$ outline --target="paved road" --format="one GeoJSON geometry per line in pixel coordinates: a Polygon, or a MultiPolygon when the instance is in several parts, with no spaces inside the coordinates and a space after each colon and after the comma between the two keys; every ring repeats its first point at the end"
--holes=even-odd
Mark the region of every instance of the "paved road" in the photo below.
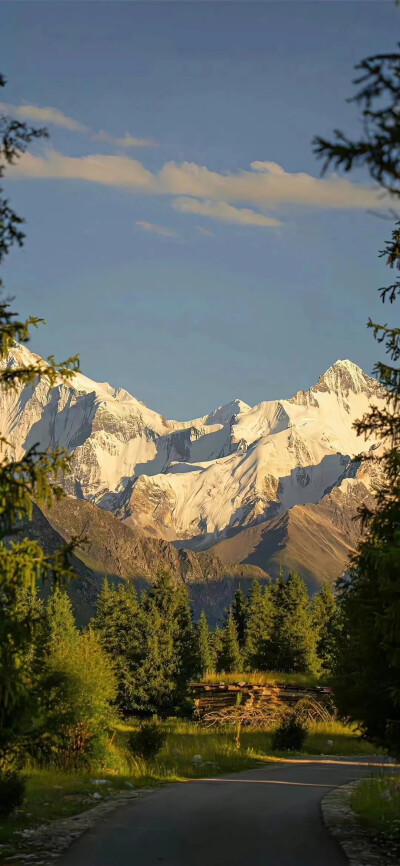
{"type": "Polygon", "coordinates": [[[332,788],[373,772],[370,768],[351,765],[345,762],[334,765],[322,762],[267,766],[260,769],[213,780],[196,781],[172,785],[152,792],[113,813],[97,824],[73,845],[61,862],[61,866],[344,866],[347,862],[340,848],[325,829],[320,816],[320,799],[332,788]]]}

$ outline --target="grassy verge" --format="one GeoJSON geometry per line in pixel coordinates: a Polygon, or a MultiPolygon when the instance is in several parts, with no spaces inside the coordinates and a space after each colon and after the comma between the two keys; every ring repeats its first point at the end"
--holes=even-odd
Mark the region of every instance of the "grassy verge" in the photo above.
{"type": "Polygon", "coordinates": [[[313,676],[305,674],[292,674],[269,672],[251,672],[247,673],[234,673],[208,674],[204,676],[202,682],[211,684],[215,683],[236,684],[240,682],[256,685],[287,685],[305,687],[311,687],[322,686],[326,684],[323,679],[313,676]]]}
{"type": "MultiPolygon", "coordinates": [[[[108,767],[89,773],[63,773],[35,768],[26,768],[27,784],[24,805],[0,827],[0,846],[0,860],[6,861],[11,851],[16,852],[24,841],[23,831],[32,830],[39,825],[85,811],[115,793],[132,786],[137,789],[171,782],[246,770],[258,766],[261,761],[267,762],[279,759],[279,755],[273,752],[271,746],[272,732],[258,729],[243,729],[240,750],[236,749],[234,728],[208,729],[192,721],[170,719],[163,723],[167,731],[167,740],[156,760],[147,762],[132,756],[127,746],[128,734],[137,725],[137,721],[119,724],[109,751],[108,767]],[[95,779],[105,780],[103,785],[93,785],[95,779]],[[199,755],[202,761],[192,760],[199,755]]],[[[362,755],[374,753],[374,747],[359,738],[356,731],[337,722],[312,724],[302,754],[321,754],[362,755]]],[[[282,757],[294,757],[287,754],[282,757]]]]}
{"type": "Polygon", "coordinates": [[[362,822],[377,838],[384,850],[395,856],[400,856],[400,777],[394,778],[383,776],[370,779],[363,779],[357,784],[351,801],[353,809],[359,816],[362,822]]]}

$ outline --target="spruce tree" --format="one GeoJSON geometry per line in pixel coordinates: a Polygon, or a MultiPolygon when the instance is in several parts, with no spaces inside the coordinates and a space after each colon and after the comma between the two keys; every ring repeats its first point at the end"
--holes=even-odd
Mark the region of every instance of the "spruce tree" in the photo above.
{"type": "MultiPolygon", "coordinates": [[[[368,530],[358,547],[349,578],[339,582],[339,603],[343,629],[342,639],[339,643],[334,687],[336,701],[342,714],[361,724],[362,729],[369,738],[385,746],[394,754],[400,755],[400,426],[400,328],[383,325],[369,320],[368,325],[377,341],[385,347],[387,360],[377,362],[374,372],[386,393],[386,404],[382,410],[373,404],[365,417],[355,423],[357,432],[367,438],[372,435],[381,440],[383,455],[376,457],[383,469],[384,481],[377,492],[374,509],[362,509],[363,527],[368,530]]],[[[359,88],[352,100],[360,108],[363,124],[360,139],[353,139],[336,130],[333,143],[319,137],[314,140],[316,154],[324,159],[324,169],[331,165],[346,172],[358,167],[365,167],[374,181],[391,196],[389,216],[394,222],[392,234],[381,253],[389,267],[398,271],[400,267],[400,224],[396,212],[396,201],[400,196],[400,55],[398,51],[367,57],[357,67],[359,75],[355,82],[359,88]]],[[[390,284],[379,289],[382,301],[394,303],[400,293],[400,278],[395,278],[390,284]]]]}
{"type": "MultiPolygon", "coordinates": [[[[10,445],[0,430],[3,457],[0,468],[0,602],[1,606],[0,629],[0,770],[11,761],[18,751],[20,740],[23,736],[29,707],[31,686],[24,662],[32,638],[35,623],[31,618],[18,615],[17,609],[21,589],[33,588],[37,581],[49,580],[54,583],[62,582],[72,576],[67,554],[75,547],[75,541],[50,556],[46,555],[38,542],[25,539],[6,544],[5,539],[14,535],[21,521],[32,514],[32,497],[50,506],[54,496],[58,497],[63,493],[58,483],[60,473],[68,469],[67,456],[59,451],[43,453],[35,446],[29,449],[20,460],[13,459],[10,445]]],[[[71,376],[78,367],[75,357],[58,366],[52,356],[45,362],[35,361],[29,366],[7,365],[6,360],[15,340],[24,343],[29,342],[29,328],[38,326],[42,320],[32,317],[21,321],[4,296],[4,286],[0,278],[0,289],[4,297],[0,302],[0,385],[4,391],[18,390],[21,386],[32,385],[43,377],[50,385],[71,376]]],[[[16,161],[34,139],[47,135],[46,129],[36,129],[0,113],[0,179],[4,175],[6,168],[16,161]]],[[[0,266],[14,245],[22,246],[24,241],[23,221],[15,212],[0,187],[0,266]]],[[[0,88],[5,86],[5,80],[0,74],[0,88]]]]}
{"type": "Polygon", "coordinates": [[[175,704],[177,708],[183,708],[188,695],[188,685],[200,674],[197,634],[188,592],[186,585],[182,583],[174,593],[174,644],[177,660],[175,678],[175,704]]]}
{"type": "Polygon", "coordinates": [[[116,590],[110,589],[106,583],[100,596],[94,625],[116,671],[118,686],[117,704],[124,713],[163,714],[180,712],[185,706],[190,681],[199,674],[198,642],[187,590],[183,584],[175,588],[170,573],[164,571],[159,574],[150,590],[143,593],[139,603],[133,585],[122,585],[116,590]]]}
{"type": "Polygon", "coordinates": [[[197,625],[197,636],[198,656],[199,672],[201,676],[211,673],[214,669],[213,657],[210,642],[210,633],[206,617],[204,611],[202,611],[197,625]]]}
{"type": "Polygon", "coordinates": [[[330,583],[326,582],[319,593],[314,596],[312,603],[312,622],[317,640],[316,647],[317,656],[324,672],[330,672],[334,661],[334,657],[336,650],[339,624],[338,621],[337,604],[330,583]]]}
{"type": "Polygon", "coordinates": [[[242,661],[237,634],[236,625],[231,611],[228,617],[227,623],[222,633],[221,650],[218,657],[217,664],[217,670],[224,673],[239,672],[242,668],[242,661]]]}
{"type": "Polygon", "coordinates": [[[316,652],[316,636],[313,628],[310,605],[305,584],[297,573],[291,571],[285,581],[281,576],[274,589],[273,597],[274,609],[269,650],[273,668],[277,671],[291,673],[317,673],[319,667],[316,652]]]}
{"type": "Polygon", "coordinates": [[[271,589],[267,586],[263,594],[259,581],[254,581],[250,593],[248,603],[248,611],[245,634],[244,656],[246,668],[251,671],[264,671],[270,669],[271,662],[269,641],[271,632],[273,607],[272,606],[271,589]]]}
{"type": "Polygon", "coordinates": [[[243,650],[246,638],[246,626],[248,614],[248,599],[240,588],[240,586],[235,593],[232,605],[232,613],[236,626],[239,645],[241,651],[243,650]]]}
{"type": "Polygon", "coordinates": [[[103,647],[110,657],[114,668],[118,686],[116,699],[119,709],[125,713],[133,713],[136,708],[135,681],[135,672],[142,662],[145,649],[143,639],[143,617],[133,584],[121,584],[118,589],[110,588],[106,580],[103,589],[97,600],[97,613],[92,625],[98,633],[103,647]]]}
{"type": "Polygon", "coordinates": [[[222,650],[222,638],[223,632],[218,624],[215,629],[210,638],[210,646],[212,662],[212,670],[219,672],[220,670],[220,666],[219,661],[221,656],[222,650]]]}

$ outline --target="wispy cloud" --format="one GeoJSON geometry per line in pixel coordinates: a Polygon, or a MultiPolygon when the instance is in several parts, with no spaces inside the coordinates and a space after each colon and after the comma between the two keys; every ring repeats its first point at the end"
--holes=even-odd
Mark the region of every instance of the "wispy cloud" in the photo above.
{"type": "Polygon", "coordinates": [[[0,103],[0,113],[4,113],[11,114],[22,120],[31,120],[38,123],[48,124],[74,131],[87,132],[89,127],[64,114],[56,108],[48,107],[40,107],[33,104],[26,103],[18,106],[5,103],[0,103]]]}
{"type": "Polygon", "coordinates": [[[193,198],[185,197],[177,198],[173,203],[173,208],[183,213],[191,213],[218,219],[228,223],[265,227],[273,227],[280,226],[281,222],[275,219],[247,208],[237,208],[225,202],[207,201],[200,201],[193,198]]]}
{"type": "Polygon", "coordinates": [[[176,232],[165,227],[160,225],[151,223],[146,221],[137,221],[136,225],[140,227],[147,232],[154,233],[161,236],[168,237],[177,237],[176,232]]]}
{"type": "Polygon", "coordinates": [[[197,164],[168,162],[163,165],[158,173],[153,173],[144,167],[142,163],[128,156],[102,155],[92,154],[81,157],[69,157],[49,149],[42,157],[24,154],[10,172],[10,176],[45,178],[79,179],[104,185],[122,187],[133,191],[189,197],[220,202],[241,202],[262,208],[295,205],[328,209],[356,210],[374,207],[378,209],[387,208],[388,200],[369,187],[355,184],[334,175],[329,178],[317,178],[305,173],[290,173],[273,163],[253,162],[249,170],[241,170],[235,173],[220,174],[197,164]]]}
{"type": "MultiPolygon", "coordinates": [[[[358,185],[334,175],[329,178],[317,178],[305,173],[289,173],[276,163],[256,161],[247,169],[234,172],[219,173],[193,163],[166,162],[157,172],[150,171],[139,161],[127,155],[90,154],[82,157],[70,157],[50,149],[38,157],[26,152],[9,171],[8,177],[76,180],[125,189],[135,194],[173,196],[172,208],[183,214],[199,215],[232,224],[269,228],[283,225],[279,218],[286,206],[331,210],[381,210],[389,207],[392,199],[365,185],[358,185]]],[[[151,228],[143,223],[145,230],[172,234],[161,226],[151,228]]]]}
{"type": "Polygon", "coordinates": [[[127,131],[123,137],[117,137],[103,130],[95,133],[91,131],[90,127],[66,115],[57,109],[52,107],[42,107],[28,103],[24,103],[19,106],[5,103],[0,103],[0,113],[5,113],[10,114],[22,120],[30,120],[35,122],[64,128],[70,131],[90,133],[92,139],[122,148],[145,147],[154,147],[158,146],[156,142],[150,139],[144,138],[134,137],[127,131]]]}
{"type": "Polygon", "coordinates": [[[122,148],[145,147],[157,147],[158,143],[150,139],[134,137],[127,132],[123,137],[116,137],[102,130],[101,130],[93,136],[93,139],[102,142],[108,143],[122,148]]]}
{"type": "Polygon", "coordinates": [[[196,224],[195,228],[198,232],[204,235],[211,237],[215,237],[214,233],[211,231],[201,226],[197,225],[196,224]]]}

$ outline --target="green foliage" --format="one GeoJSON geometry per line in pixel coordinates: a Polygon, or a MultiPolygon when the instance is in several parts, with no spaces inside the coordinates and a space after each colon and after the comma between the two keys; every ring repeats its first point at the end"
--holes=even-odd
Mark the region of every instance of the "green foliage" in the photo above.
{"type": "Polygon", "coordinates": [[[266,670],[271,668],[270,651],[269,641],[271,633],[273,614],[273,606],[271,588],[267,587],[263,594],[259,581],[254,581],[251,588],[248,602],[245,632],[244,655],[246,668],[250,670],[266,670]]]}
{"type": "Polygon", "coordinates": [[[317,656],[321,663],[322,670],[328,672],[332,670],[340,632],[339,620],[336,601],[330,584],[326,582],[319,593],[314,596],[312,603],[312,623],[317,640],[316,646],[317,656]]]}
{"type": "MultiPolygon", "coordinates": [[[[14,460],[12,448],[4,436],[0,435],[2,458],[0,462],[0,766],[5,766],[16,753],[29,718],[31,682],[24,661],[37,624],[36,619],[22,614],[19,604],[21,590],[34,589],[35,582],[50,579],[53,584],[62,584],[70,578],[69,555],[77,543],[76,539],[51,556],[46,555],[38,543],[25,540],[9,544],[6,540],[16,532],[23,518],[32,516],[32,497],[42,504],[50,505],[54,497],[59,498],[62,492],[58,482],[60,473],[68,471],[67,455],[58,450],[43,453],[35,445],[18,460],[14,460]]],[[[52,356],[46,362],[36,361],[31,365],[5,364],[7,356],[15,340],[25,343],[29,341],[29,329],[38,325],[42,320],[32,317],[22,322],[12,310],[8,302],[3,299],[0,303],[0,386],[3,391],[14,390],[43,378],[50,384],[70,377],[78,367],[78,359],[74,357],[59,365],[52,356]]],[[[35,129],[0,113],[0,178],[4,176],[7,166],[15,162],[34,139],[48,134],[45,129],[35,129]]],[[[13,210],[0,187],[0,265],[15,243],[20,247],[24,242],[23,221],[13,210]]],[[[5,86],[5,79],[0,75],[0,87],[5,86]]],[[[4,291],[1,279],[0,289],[4,291]]]]}
{"type": "Polygon", "coordinates": [[[117,689],[116,704],[123,713],[132,713],[137,707],[135,703],[135,673],[144,660],[144,654],[143,635],[145,630],[144,625],[144,614],[139,604],[136,592],[133,584],[120,585],[118,589],[110,588],[106,580],[102,593],[99,596],[97,602],[97,613],[93,624],[99,634],[102,645],[112,660],[117,680],[117,689]]]}
{"type": "Polygon", "coordinates": [[[353,791],[351,799],[351,806],[358,815],[368,831],[381,836],[384,850],[389,850],[394,862],[398,862],[400,851],[400,789],[398,777],[389,777],[385,774],[382,778],[360,779],[353,791]]]}
{"type": "Polygon", "coordinates": [[[199,673],[198,641],[186,588],[183,584],[175,589],[169,572],[161,572],[150,591],[143,593],[139,603],[133,588],[124,586],[117,590],[111,589],[106,585],[98,601],[97,615],[94,624],[104,648],[111,656],[115,665],[118,682],[118,706],[126,713],[141,712],[145,714],[178,712],[186,706],[189,682],[199,673]]]}
{"type": "Polygon", "coordinates": [[[229,673],[235,671],[240,671],[242,666],[242,662],[237,633],[236,625],[233,616],[232,611],[230,611],[226,625],[222,633],[221,648],[217,658],[217,670],[229,673]]]}
{"type": "Polygon", "coordinates": [[[106,743],[107,732],[116,717],[109,706],[116,696],[116,685],[113,669],[109,658],[105,653],[95,632],[90,628],[81,633],[76,629],[70,600],[64,591],[56,590],[47,602],[42,632],[38,644],[34,668],[37,672],[34,693],[36,701],[35,721],[26,747],[31,756],[41,764],[53,763],[62,768],[71,769],[90,762],[94,758],[100,762],[106,743]]]}
{"type": "Polygon", "coordinates": [[[215,629],[210,638],[210,645],[213,671],[217,671],[217,663],[222,651],[222,629],[217,625],[215,629]]]}
{"type": "MultiPolygon", "coordinates": [[[[339,709],[343,715],[360,723],[365,734],[376,743],[384,745],[395,755],[400,755],[400,481],[400,328],[376,324],[370,320],[368,324],[378,342],[384,345],[389,361],[376,363],[375,374],[385,390],[386,403],[383,409],[373,405],[365,417],[356,422],[356,431],[367,438],[373,434],[382,441],[381,454],[374,458],[380,463],[384,479],[377,492],[374,509],[363,508],[361,517],[368,532],[359,545],[349,579],[341,580],[339,602],[343,633],[338,649],[334,688],[339,709]]],[[[325,168],[331,164],[348,172],[357,166],[366,166],[372,178],[395,197],[400,195],[400,52],[366,58],[357,67],[362,73],[355,83],[361,86],[352,100],[360,107],[363,121],[363,134],[359,140],[352,140],[336,131],[333,144],[321,138],[315,139],[316,153],[325,159],[325,168]]],[[[381,253],[390,268],[400,270],[400,222],[396,220],[396,212],[392,209],[388,214],[395,222],[392,236],[381,253]]],[[[383,301],[394,302],[400,293],[400,279],[398,278],[379,290],[383,301]]]]}
{"type": "Polygon", "coordinates": [[[211,672],[214,668],[212,651],[210,641],[210,633],[206,617],[204,611],[202,611],[197,626],[198,661],[199,671],[200,675],[203,676],[211,672]]]}
{"type": "Polygon", "coordinates": [[[154,721],[142,722],[140,729],[131,732],[128,739],[129,747],[134,755],[138,755],[146,760],[150,760],[154,758],[163,747],[166,741],[167,733],[160,724],[154,721]]]}
{"type": "Polygon", "coordinates": [[[0,818],[7,818],[14,810],[22,805],[24,799],[25,785],[25,780],[18,772],[10,770],[5,770],[0,772],[0,818]]]}
{"type": "Polygon", "coordinates": [[[231,609],[237,632],[239,647],[241,651],[244,649],[246,638],[246,631],[248,616],[248,598],[239,587],[235,594],[231,609]]]}
{"type": "Polygon", "coordinates": [[[273,735],[272,740],[272,748],[276,751],[301,751],[308,733],[308,729],[305,723],[293,713],[288,713],[282,720],[273,735]]]}
{"type": "Polygon", "coordinates": [[[290,572],[286,580],[281,575],[274,587],[272,592],[273,606],[273,615],[269,649],[270,666],[274,671],[306,673],[315,674],[318,670],[318,661],[316,653],[316,636],[312,625],[310,604],[304,582],[296,572],[290,572]]]}

